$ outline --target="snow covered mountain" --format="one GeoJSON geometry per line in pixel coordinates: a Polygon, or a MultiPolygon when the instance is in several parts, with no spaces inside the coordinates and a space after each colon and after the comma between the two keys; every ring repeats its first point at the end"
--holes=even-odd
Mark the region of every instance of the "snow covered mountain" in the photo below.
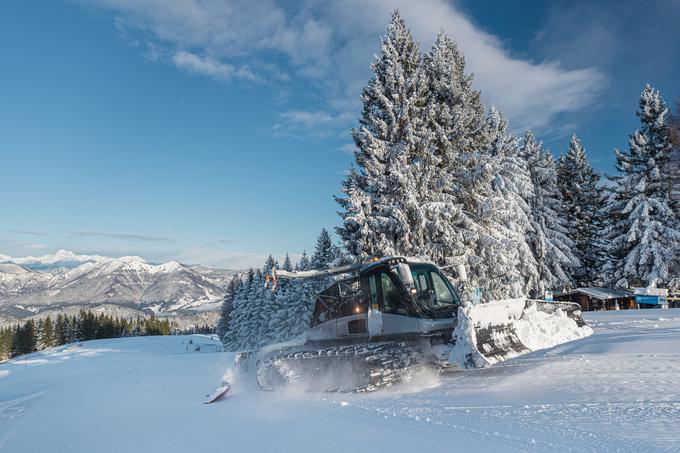
{"type": "Polygon", "coordinates": [[[67,250],[60,250],[54,254],[37,257],[14,258],[0,254],[0,317],[19,319],[46,312],[107,306],[108,310],[126,316],[137,314],[177,315],[218,310],[229,280],[238,272],[201,266],[190,266],[174,261],[161,264],[150,263],[139,257],[129,256],[114,258],[95,255],[77,255],[67,250]]]}
{"type": "Polygon", "coordinates": [[[23,266],[33,270],[50,271],[60,271],[77,267],[86,262],[95,262],[105,260],[108,258],[97,255],[77,255],[68,250],[60,249],[56,253],[37,257],[29,256],[25,257],[15,258],[5,255],[0,254],[0,262],[9,262],[23,266]]]}

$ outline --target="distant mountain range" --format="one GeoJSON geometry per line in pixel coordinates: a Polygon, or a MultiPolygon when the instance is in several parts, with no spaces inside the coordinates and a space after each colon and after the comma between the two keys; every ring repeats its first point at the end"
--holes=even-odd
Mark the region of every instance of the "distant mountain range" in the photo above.
{"type": "Polygon", "coordinates": [[[125,317],[140,315],[173,316],[183,320],[192,319],[214,322],[229,281],[238,271],[213,268],[197,265],[187,265],[174,261],[158,264],[150,263],[139,257],[131,256],[116,258],[94,255],[78,255],[66,250],[60,250],[54,254],[37,257],[15,258],[0,254],[0,323],[61,312],[72,313],[84,308],[125,317]]]}

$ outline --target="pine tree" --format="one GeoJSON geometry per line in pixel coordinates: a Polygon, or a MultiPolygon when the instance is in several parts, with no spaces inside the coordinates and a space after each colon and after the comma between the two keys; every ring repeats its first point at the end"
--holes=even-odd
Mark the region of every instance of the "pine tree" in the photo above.
{"type": "Polygon", "coordinates": [[[315,251],[311,259],[311,267],[316,270],[324,270],[329,269],[331,265],[334,261],[336,252],[329,233],[324,227],[321,231],[316,243],[315,251]]]}
{"type": "Polygon", "coordinates": [[[539,275],[538,285],[533,295],[540,298],[546,290],[558,288],[562,289],[572,285],[571,274],[580,264],[573,251],[574,244],[568,236],[568,226],[562,215],[564,210],[560,190],[557,183],[557,165],[551,153],[544,151],[530,131],[525,136],[520,152],[522,156],[527,162],[532,182],[533,190],[530,194],[527,202],[530,207],[530,221],[531,227],[527,234],[527,239],[537,263],[539,275]]]}
{"type": "Polygon", "coordinates": [[[13,330],[11,326],[4,327],[0,327],[0,362],[7,360],[12,356],[14,336],[13,330]]]}
{"type": "Polygon", "coordinates": [[[44,320],[41,318],[35,322],[34,341],[36,351],[37,350],[42,350],[46,347],[42,342],[44,334],[44,320]]]}
{"type": "Polygon", "coordinates": [[[248,297],[254,285],[255,273],[251,267],[248,271],[245,277],[240,283],[233,299],[233,308],[227,332],[223,338],[223,342],[225,349],[233,351],[244,349],[245,347],[244,339],[248,336],[246,324],[248,320],[248,297]]]}
{"type": "Polygon", "coordinates": [[[287,253],[286,253],[283,264],[282,263],[281,269],[285,271],[291,272],[293,271],[293,267],[291,259],[289,254],[287,253]]]}
{"type": "Polygon", "coordinates": [[[18,325],[13,326],[12,331],[12,346],[10,354],[10,357],[15,357],[22,354],[24,349],[24,338],[22,334],[22,326],[18,325]]]}
{"type": "Polygon", "coordinates": [[[230,281],[220,309],[220,316],[216,328],[216,332],[220,340],[224,343],[225,341],[225,335],[228,331],[233,309],[233,301],[240,282],[240,276],[238,275],[233,277],[230,281]]]}
{"type": "Polygon", "coordinates": [[[30,320],[25,323],[26,347],[26,352],[24,353],[29,353],[37,351],[37,330],[35,321],[30,320]]]}
{"type": "Polygon", "coordinates": [[[56,320],[54,330],[55,346],[62,345],[66,343],[66,333],[64,320],[64,316],[60,313],[59,313],[56,320]]]}
{"type": "Polygon", "coordinates": [[[441,31],[432,49],[423,57],[423,71],[426,90],[426,100],[424,108],[425,128],[423,145],[418,159],[416,196],[423,213],[424,227],[419,230],[424,234],[418,242],[418,254],[426,256],[442,266],[469,265],[470,260],[474,261],[475,244],[479,239],[479,226],[474,214],[479,210],[481,194],[476,186],[478,181],[468,178],[475,170],[476,161],[472,155],[489,146],[489,137],[486,132],[484,111],[479,92],[471,88],[472,76],[466,74],[464,58],[453,41],[441,31]]]}
{"type": "Polygon", "coordinates": [[[82,340],[81,324],[79,319],[74,315],[70,318],[66,317],[65,324],[67,327],[67,343],[75,343],[82,340]],[[66,323],[66,320],[68,320],[68,323],[66,323]]]}
{"type": "Polygon", "coordinates": [[[278,263],[270,254],[262,269],[261,276],[258,284],[255,288],[251,304],[249,335],[249,344],[253,347],[260,347],[273,342],[275,335],[270,329],[270,320],[275,309],[275,289],[269,284],[265,284],[266,280],[264,276],[268,276],[272,274],[272,270],[278,268],[278,263]]]}
{"type": "Polygon", "coordinates": [[[490,145],[485,157],[486,171],[491,173],[492,194],[485,203],[484,215],[487,226],[485,230],[485,239],[479,242],[477,253],[481,258],[482,274],[485,281],[481,287],[487,289],[490,298],[516,297],[535,293],[538,287],[539,277],[536,260],[526,239],[531,228],[530,219],[530,208],[526,201],[533,192],[533,186],[526,161],[519,153],[516,139],[507,132],[507,122],[503,115],[493,106],[487,118],[488,133],[490,134],[490,145]]]}
{"type": "Polygon", "coordinates": [[[415,183],[411,166],[419,144],[420,105],[423,94],[422,78],[419,73],[420,56],[418,47],[399,13],[394,11],[387,33],[382,40],[381,53],[372,63],[373,77],[362,91],[363,112],[360,121],[361,127],[351,132],[358,149],[355,153],[356,169],[351,171],[342,186],[344,197],[336,198],[342,209],[341,216],[344,222],[337,231],[349,253],[357,259],[395,254],[411,254],[415,249],[412,238],[418,234],[410,230],[422,226],[421,213],[414,195],[415,183]]]}
{"type": "Polygon", "coordinates": [[[616,151],[618,176],[614,180],[616,185],[608,210],[614,222],[609,232],[614,271],[615,286],[625,288],[638,285],[655,287],[668,281],[673,267],[677,265],[680,237],[678,229],[678,217],[672,208],[670,179],[666,172],[671,152],[671,141],[670,132],[665,120],[668,109],[659,92],[647,84],[641,95],[637,114],[642,126],[630,136],[628,151],[616,151]]]}
{"type": "Polygon", "coordinates": [[[562,195],[564,210],[564,216],[569,222],[569,236],[575,246],[574,253],[581,264],[573,273],[574,282],[578,287],[591,286],[597,286],[603,284],[603,269],[605,257],[604,245],[601,240],[604,227],[603,223],[602,212],[605,201],[602,191],[598,188],[599,176],[593,169],[586,155],[586,151],[575,133],[571,138],[567,153],[560,157],[558,169],[558,182],[562,195]]]}
{"type": "Polygon", "coordinates": [[[54,329],[51,318],[47,316],[44,321],[43,336],[42,334],[41,343],[44,348],[49,348],[55,346],[54,329]]]}
{"type": "Polygon", "coordinates": [[[299,271],[303,271],[310,270],[311,268],[311,264],[308,256],[306,252],[307,251],[303,251],[300,258],[299,262],[296,265],[296,270],[299,271]]]}

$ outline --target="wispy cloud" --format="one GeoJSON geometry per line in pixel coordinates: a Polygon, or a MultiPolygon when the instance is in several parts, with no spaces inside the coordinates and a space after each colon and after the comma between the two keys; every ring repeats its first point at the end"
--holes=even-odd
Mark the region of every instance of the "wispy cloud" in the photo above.
{"type": "Polygon", "coordinates": [[[220,81],[229,81],[233,78],[244,79],[244,80],[257,81],[258,79],[252,71],[246,67],[241,67],[237,68],[229,64],[223,63],[214,58],[207,56],[202,56],[186,51],[182,50],[174,53],[171,59],[172,63],[179,68],[195,74],[204,75],[220,81]]]}
{"type": "Polygon", "coordinates": [[[475,85],[482,90],[486,103],[499,105],[516,129],[549,129],[557,116],[579,110],[593,103],[607,82],[605,76],[595,67],[567,67],[557,59],[537,61],[515,56],[500,39],[479,27],[452,2],[445,0],[423,0],[416,2],[405,0],[370,0],[279,2],[272,0],[251,1],[239,0],[229,2],[172,0],[79,0],[85,4],[114,11],[118,27],[138,32],[150,44],[154,55],[170,55],[163,60],[189,71],[223,81],[259,78],[283,85],[290,75],[308,82],[304,86],[322,105],[316,110],[291,110],[283,113],[274,128],[274,134],[325,136],[346,129],[359,112],[359,93],[369,76],[369,63],[378,46],[391,10],[398,8],[426,51],[441,28],[450,34],[465,53],[469,70],[475,74],[475,85]]]}
{"type": "Polygon", "coordinates": [[[9,248],[13,250],[20,249],[37,250],[46,249],[47,245],[40,243],[18,239],[10,238],[0,238],[0,245],[4,248],[2,249],[9,248]]]}
{"type": "Polygon", "coordinates": [[[38,236],[43,237],[50,236],[48,233],[36,231],[20,229],[5,229],[6,233],[7,232],[24,235],[34,236],[38,236]]]}
{"type": "Polygon", "coordinates": [[[284,112],[279,115],[279,121],[273,125],[272,129],[276,136],[299,136],[301,131],[305,135],[310,135],[320,138],[324,138],[335,134],[338,129],[347,127],[354,117],[353,113],[347,112],[315,111],[293,110],[284,112]]]}
{"type": "Polygon", "coordinates": [[[135,234],[122,233],[102,232],[81,231],[72,232],[73,235],[80,237],[96,237],[107,238],[126,241],[134,242],[171,243],[176,241],[172,238],[163,236],[158,236],[135,234]]]}
{"type": "Polygon", "coordinates": [[[215,242],[222,244],[233,244],[237,242],[236,239],[219,239],[215,242]]]}
{"type": "Polygon", "coordinates": [[[345,143],[347,144],[343,144],[340,148],[341,151],[348,154],[353,154],[356,150],[357,148],[355,144],[353,143],[345,143]]]}

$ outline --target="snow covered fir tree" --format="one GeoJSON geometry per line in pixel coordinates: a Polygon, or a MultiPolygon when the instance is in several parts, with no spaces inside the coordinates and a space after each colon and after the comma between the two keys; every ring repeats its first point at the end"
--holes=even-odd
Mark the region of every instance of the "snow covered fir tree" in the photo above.
{"type": "Polygon", "coordinates": [[[641,125],[630,137],[628,150],[616,152],[616,166],[619,174],[612,178],[615,185],[607,210],[612,221],[608,237],[611,242],[610,252],[613,260],[613,282],[617,287],[644,286],[656,287],[665,284],[677,272],[680,235],[678,220],[678,212],[674,210],[672,193],[673,185],[668,171],[672,152],[671,135],[665,118],[669,109],[658,91],[647,85],[640,96],[638,115],[641,125]]]}
{"type": "Polygon", "coordinates": [[[574,134],[571,138],[567,152],[560,156],[559,163],[557,170],[558,182],[563,202],[563,215],[567,219],[566,226],[568,230],[568,235],[574,245],[574,252],[578,265],[573,266],[574,272],[572,276],[575,286],[594,286],[601,285],[605,278],[602,274],[606,257],[606,253],[602,239],[603,225],[603,209],[605,201],[602,190],[597,186],[601,178],[593,169],[586,155],[586,151],[578,137],[574,134]]]}
{"type": "Polygon", "coordinates": [[[363,111],[359,128],[351,132],[357,146],[356,159],[358,171],[351,170],[343,186],[344,193],[353,193],[351,197],[337,199],[342,207],[343,226],[337,230],[351,255],[360,259],[393,254],[417,254],[418,238],[423,221],[421,208],[416,199],[418,165],[414,165],[414,158],[421,148],[421,103],[423,96],[423,87],[420,75],[421,59],[418,47],[402,18],[395,11],[381,46],[381,55],[371,64],[374,75],[362,92],[363,111]]]}
{"type": "Polygon", "coordinates": [[[558,185],[557,164],[552,154],[544,150],[532,133],[528,132],[524,138],[520,153],[528,165],[533,190],[527,199],[530,212],[530,227],[527,234],[527,239],[537,264],[539,274],[537,292],[538,296],[549,290],[569,287],[572,283],[572,275],[582,265],[574,252],[574,244],[567,220],[563,217],[566,201],[558,185]]]}

